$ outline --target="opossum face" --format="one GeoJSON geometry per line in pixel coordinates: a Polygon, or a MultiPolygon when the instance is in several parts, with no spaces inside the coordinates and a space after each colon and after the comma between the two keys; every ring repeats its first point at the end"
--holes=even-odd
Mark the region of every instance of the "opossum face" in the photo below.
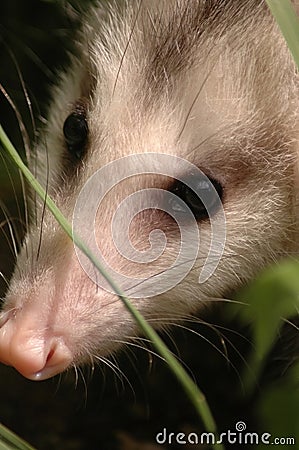
{"type": "MultiPolygon", "coordinates": [[[[297,149],[295,124],[297,120],[297,76],[290,56],[263,2],[230,0],[218,2],[189,1],[167,2],[144,1],[138,10],[128,6],[122,11],[96,11],[82,34],[81,54],[56,87],[45,136],[37,147],[38,176],[69,221],[73,222],[74,229],[101,259],[142,314],[157,328],[182,319],[245,283],[267,264],[298,248],[295,243],[297,225],[296,192],[297,149]]],[[[13,366],[25,376],[34,380],[46,379],[76,364],[91,363],[114,351],[123,343],[131,340],[138,331],[130,315],[102,277],[75,248],[51,215],[35,198],[32,207],[32,221],[23,245],[0,318],[0,360],[13,366]]]]}

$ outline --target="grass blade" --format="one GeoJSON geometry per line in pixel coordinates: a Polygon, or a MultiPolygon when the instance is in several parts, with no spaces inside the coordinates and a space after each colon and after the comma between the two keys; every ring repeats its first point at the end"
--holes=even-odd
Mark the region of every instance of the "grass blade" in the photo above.
{"type": "Polygon", "coordinates": [[[290,0],[265,0],[278,25],[283,35],[292,54],[296,64],[299,69],[299,20],[293,5],[290,0]]]}
{"type": "Polygon", "coordinates": [[[35,450],[34,448],[11,431],[2,424],[0,424],[0,450],[35,450]]]}

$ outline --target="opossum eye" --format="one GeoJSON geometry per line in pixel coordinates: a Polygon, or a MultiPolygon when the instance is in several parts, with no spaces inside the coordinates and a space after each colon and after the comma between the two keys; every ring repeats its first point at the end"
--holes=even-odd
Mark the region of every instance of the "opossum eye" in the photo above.
{"type": "Polygon", "coordinates": [[[88,126],[84,112],[72,112],[67,118],[64,123],[63,130],[65,141],[68,149],[70,153],[80,159],[84,152],[88,134],[88,126]]]}
{"type": "MultiPolygon", "coordinates": [[[[221,184],[217,181],[211,178],[205,177],[199,179],[192,183],[194,189],[190,187],[182,181],[177,181],[171,191],[183,201],[191,210],[196,220],[203,220],[207,218],[218,210],[220,206],[223,192],[221,184]]],[[[170,206],[177,212],[184,214],[187,210],[182,209],[181,202],[176,204],[175,199],[170,206]]]]}

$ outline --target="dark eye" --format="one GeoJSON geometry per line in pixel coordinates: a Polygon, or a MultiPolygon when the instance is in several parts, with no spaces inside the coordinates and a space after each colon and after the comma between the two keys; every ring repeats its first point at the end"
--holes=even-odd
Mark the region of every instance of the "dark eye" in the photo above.
{"type": "Polygon", "coordinates": [[[80,160],[85,150],[85,145],[87,140],[88,134],[88,126],[84,112],[72,112],[67,118],[64,123],[63,130],[65,141],[68,149],[71,154],[75,156],[80,160]]]}
{"type": "MultiPolygon", "coordinates": [[[[214,214],[220,208],[223,191],[221,184],[217,181],[204,175],[202,178],[196,179],[192,179],[192,177],[185,183],[181,181],[177,181],[171,190],[178,197],[189,207],[197,221],[205,219],[214,214]]],[[[171,208],[177,212],[181,212],[183,214],[187,211],[182,208],[181,202],[172,201],[171,208]]]]}

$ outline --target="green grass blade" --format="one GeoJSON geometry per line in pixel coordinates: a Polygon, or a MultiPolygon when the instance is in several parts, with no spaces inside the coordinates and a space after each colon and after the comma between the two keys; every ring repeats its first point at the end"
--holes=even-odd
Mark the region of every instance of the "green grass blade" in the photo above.
{"type": "Polygon", "coordinates": [[[33,447],[19,437],[14,433],[4,426],[5,425],[0,424],[0,450],[35,450],[33,447]]]}
{"type": "Polygon", "coordinates": [[[299,69],[299,20],[295,10],[290,0],[266,0],[267,3],[270,10],[278,24],[292,54],[296,64],[299,69]]]}
{"type": "MultiPolygon", "coordinates": [[[[164,343],[152,327],[147,322],[136,308],[132,304],[128,298],[101,265],[79,236],[73,234],[72,227],[57,207],[52,199],[48,196],[43,188],[24,163],[10,141],[0,124],[0,141],[5,149],[24,176],[43,201],[45,201],[47,206],[61,226],[74,243],[91,261],[104,277],[132,315],[147,338],[149,338],[157,351],[167,363],[171,370],[178,380],[184,389],[186,394],[201,418],[207,431],[217,435],[216,425],[209,407],[204,395],[172,354],[164,343]]],[[[222,450],[225,448],[220,444],[214,444],[213,448],[222,450]]]]}

